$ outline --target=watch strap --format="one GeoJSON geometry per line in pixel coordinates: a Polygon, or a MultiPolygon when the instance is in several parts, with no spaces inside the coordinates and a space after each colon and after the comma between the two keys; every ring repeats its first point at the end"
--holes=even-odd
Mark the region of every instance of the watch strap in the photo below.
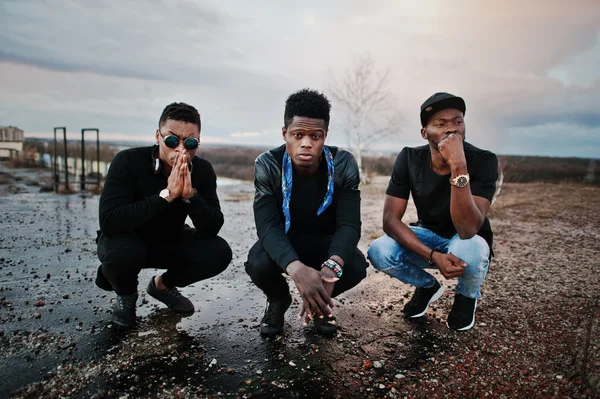
{"type": "Polygon", "coordinates": [[[461,188],[466,186],[469,182],[470,181],[470,177],[468,173],[466,174],[462,174],[455,177],[449,179],[450,184],[454,186],[459,187],[461,188]]]}
{"type": "Polygon", "coordinates": [[[168,202],[171,203],[173,200],[171,196],[170,198],[170,193],[168,189],[165,188],[159,192],[159,196],[164,199],[168,202]]]}
{"type": "Polygon", "coordinates": [[[192,195],[188,198],[183,198],[182,196],[182,201],[187,204],[191,203],[191,201],[197,194],[197,190],[194,188],[192,188],[192,195]]]}

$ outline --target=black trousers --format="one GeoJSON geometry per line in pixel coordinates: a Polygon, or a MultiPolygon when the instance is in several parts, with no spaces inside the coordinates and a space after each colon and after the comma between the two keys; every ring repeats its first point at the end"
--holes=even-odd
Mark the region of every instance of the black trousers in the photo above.
{"type": "Polygon", "coordinates": [[[196,233],[196,229],[185,226],[177,238],[163,236],[158,239],[144,238],[134,232],[109,237],[101,233],[98,239],[98,256],[102,264],[101,268],[102,272],[118,295],[126,295],[136,293],[138,284],[138,275],[141,269],[146,268],[168,269],[163,275],[163,282],[168,287],[184,287],[193,283],[218,275],[226,269],[232,258],[232,252],[227,242],[219,236],[207,238],[196,233]]]}
{"type": "MultiPolygon", "coordinates": [[[[268,254],[259,241],[250,249],[245,267],[247,273],[255,285],[259,288],[271,299],[284,299],[290,295],[287,281],[282,275],[283,271],[268,254]]],[[[326,236],[305,236],[289,237],[292,245],[302,263],[320,271],[321,264],[329,258],[328,252],[332,237],[326,236]]],[[[368,264],[362,252],[357,247],[350,259],[345,259],[342,277],[334,285],[333,297],[338,295],[356,286],[360,281],[366,277],[366,271],[368,264]]]]}

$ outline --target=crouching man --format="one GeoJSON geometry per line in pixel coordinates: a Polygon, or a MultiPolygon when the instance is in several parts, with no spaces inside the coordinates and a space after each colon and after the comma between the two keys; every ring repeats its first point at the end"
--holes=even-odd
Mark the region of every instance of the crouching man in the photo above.
{"type": "Polygon", "coordinates": [[[383,217],[383,230],[387,234],[373,242],[368,252],[368,257],[374,267],[405,283],[416,286],[415,292],[403,311],[409,318],[423,317],[431,303],[440,298],[445,288],[424,268],[437,268],[446,279],[458,279],[454,303],[447,319],[447,326],[452,329],[462,331],[473,328],[477,301],[481,294],[480,289],[488,270],[492,240],[492,232],[487,215],[494,192],[497,178],[497,158],[493,153],[475,147],[465,141],[465,127],[464,116],[466,107],[463,99],[447,93],[435,93],[422,104],[420,116],[422,125],[421,134],[428,144],[420,147],[403,149],[397,157],[386,193],[383,217]],[[408,226],[402,222],[410,193],[412,195],[418,214],[418,222],[408,226]]]}
{"type": "Polygon", "coordinates": [[[322,334],[336,333],[336,326],[332,311],[332,298],[357,285],[366,275],[367,263],[363,254],[356,247],[360,237],[360,210],[359,173],[356,161],[350,153],[335,147],[325,145],[330,117],[330,102],[324,95],[315,91],[305,89],[292,94],[286,101],[282,134],[285,144],[260,155],[255,162],[255,188],[254,213],[259,241],[250,249],[245,267],[252,280],[267,296],[267,307],[261,325],[261,335],[274,335],[283,332],[285,313],[292,301],[287,282],[281,273],[286,273],[294,282],[303,299],[301,315],[313,319],[315,328],[322,334]]]}
{"type": "Polygon", "coordinates": [[[195,156],[199,143],[201,127],[200,116],[195,107],[182,103],[174,103],[167,106],[160,117],[154,146],[128,149],[117,154],[111,164],[100,199],[99,210],[100,230],[98,240],[98,256],[102,263],[97,272],[96,285],[103,289],[116,292],[117,296],[111,320],[118,328],[129,328],[135,325],[138,275],[142,268],[167,269],[164,273],[155,276],[147,283],[147,293],[167,306],[174,312],[190,315],[195,310],[192,302],[177,289],[214,276],[224,271],[231,261],[232,253],[228,243],[217,235],[224,222],[216,190],[216,177],[210,162],[195,156]],[[188,227],[184,222],[188,215],[196,228],[188,227]]]}

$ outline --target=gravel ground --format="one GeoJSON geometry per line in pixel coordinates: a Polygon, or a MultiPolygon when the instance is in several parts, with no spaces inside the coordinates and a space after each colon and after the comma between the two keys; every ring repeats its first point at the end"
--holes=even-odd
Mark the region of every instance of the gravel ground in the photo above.
{"type": "MultiPolygon", "coordinates": [[[[599,305],[600,215],[600,189],[577,185],[506,184],[489,214],[495,234],[495,256],[478,305],[476,325],[470,332],[458,333],[446,329],[445,320],[452,303],[454,281],[446,281],[437,273],[447,292],[420,321],[408,321],[400,314],[413,289],[371,268],[365,281],[336,300],[340,330],[334,339],[316,336],[311,328],[303,328],[295,316],[299,305],[297,299],[286,316],[286,334],[276,339],[261,339],[258,330],[265,300],[242,270],[246,254],[255,239],[252,212],[253,185],[247,183],[219,188],[226,223],[221,234],[230,242],[235,255],[231,266],[220,276],[183,289],[196,305],[198,311],[188,319],[173,315],[151,298],[141,297],[138,303],[138,326],[127,333],[113,330],[108,322],[114,296],[94,288],[93,277],[98,264],[93,240],[97,226],[98,196],[39,193],[40,172],[0,170],[0,381],[0,397],[37,398],[105,398],[285,397],[294,398],[379,397],[436,398],[587,398],[600,397],[599,305]]],[[[359,247],[365,251],[372,240],[381,235],[381,214],[387,178],[378,178],[363,190],[363,236],[359,247]]],[[[145,269],[139,278],[142,288],[155,271],[145,269]]],[[[416,211],[410,206],[405,221],[415,220],[416,211]]]]}

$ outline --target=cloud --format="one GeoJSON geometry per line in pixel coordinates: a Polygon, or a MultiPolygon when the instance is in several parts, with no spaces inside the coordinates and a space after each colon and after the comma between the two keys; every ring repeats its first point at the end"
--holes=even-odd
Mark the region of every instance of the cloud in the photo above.
{"type": "MultiPolygon", "coordinates": [[[[309,87],[328,92],[328,75],[341,76],[355,56],[369,52],[381,68],[389,66],[393,76],[390,85],[405,119],[397,136],[380,145],[390,148],[421,142],[418,133],[418,109],[423,100],[436,91],[448,91],[465,97],[469,137],[481,147],[499,148],[516,133],[545,126],[586,130],[593,142],[600,142],[595,130],[600,124],[600,118],[596,103],[600,95],[600,8],[595,0],[548,0],[543,5],[512,0],[495,3],[470,0],[406,2],[380,0],[377,8],[362,1],[285,3],[266,0],[261,8],[246,2],[193,1],[189,0],[115,3],[108,0],[89,2],[67,0],[56,2],[37,0],[23,1],[3,0],[0,5],[0,123],[17,125],[31,132],[51,131],[52,126],[67,124],[69,128],[94,127],[135,137],[152,133],[163,107],[171,101],[184,101],[196,106],[203,117],[203,136],[246,143],[261,140],[278,146],[285,98],[296,89],[309,87]],[[258,132],[271,132],[261,136],[249,135],[258,132]]],[[[339,128],[342,118],[333,102],[331,142],[342,145],[346,142],[339,128]]],[[[578,147],[565,145],[575,154],[586,153],[578,147]]],[[[531,151],[541,150],[531,140],[531,151]]]]}
{"type": "Polygon", "coordinates": [[[600,151],[600,126],[590,127],[583,127],[577,124],[569,123],[551,123],[529,127],[520,127],[509,129],[506,140],[502,146],[497,152],[504,154],[557,156],[566,157],[575,155],[579,157],[597,158],[600,151]]]}

